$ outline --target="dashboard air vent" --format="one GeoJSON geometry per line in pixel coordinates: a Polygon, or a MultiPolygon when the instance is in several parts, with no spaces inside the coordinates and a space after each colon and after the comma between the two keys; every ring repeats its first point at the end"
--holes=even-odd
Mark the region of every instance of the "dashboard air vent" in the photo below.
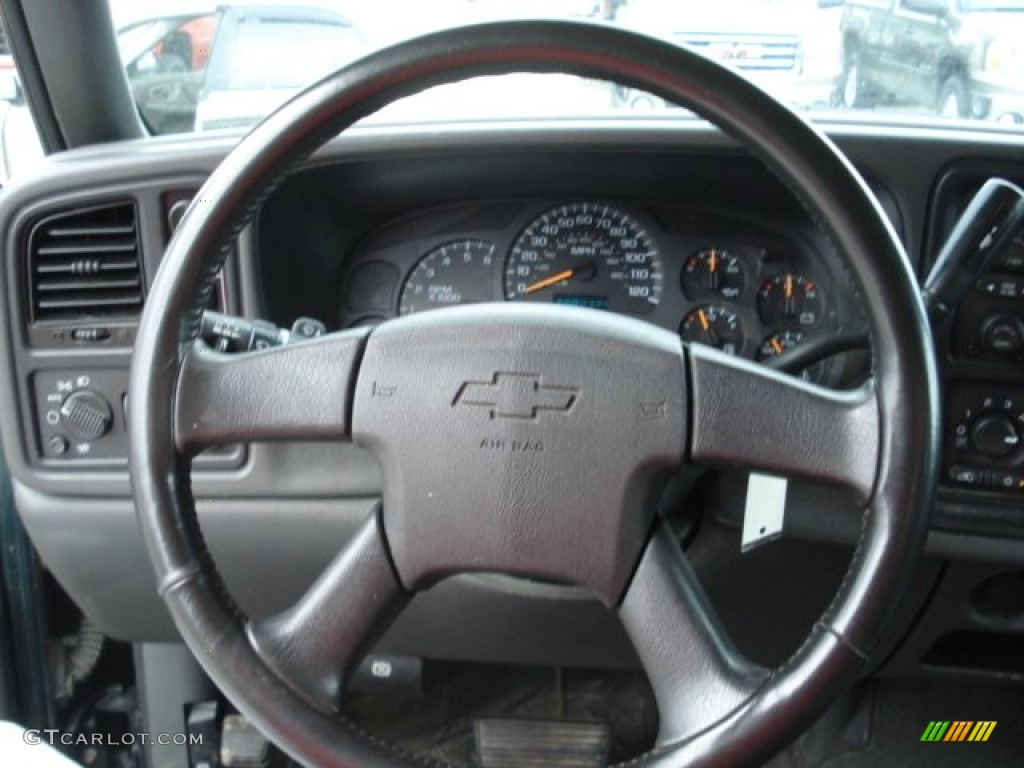
{"type": "Polygon", "coordinates": [[[143,299],[136,206],[128,201],[61,212],[40,220],[31,230],[28,245],[32,319],[36,321],[94,316],[135,315],[141,311],[143,299]]]}

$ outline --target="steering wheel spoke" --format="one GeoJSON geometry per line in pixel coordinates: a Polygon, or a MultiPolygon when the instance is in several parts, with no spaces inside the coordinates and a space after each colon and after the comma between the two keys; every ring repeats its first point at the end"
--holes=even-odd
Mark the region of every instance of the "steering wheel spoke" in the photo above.
{"type": "Polygon", "coordinates": [[[369,648],[406,604],[410,596],[399,584],[387,551],[378,509],[301,598],[287,610],[271,617],[250,622],[248,628],[250,642],[266,663],[284,682],[325,712],[336,711],[344,685],[369,648]]]}
{"type": "Polygon", "coordinates": [[[178,449],[189,455],[211,445],[245,441],[343,439],[349,437],[351,402],[358,365],[369,329],[356,329],[332,334],[303,342],[239,355],[217,353],[200,341],[193,342],[187,349],[182,363],[175,395],[175,438],[178,449]]]}
{"type": "Polygon", "coordinates": [[[644,554],[619,610],[620,617],[635,646],[653,688],[660,715],[658,743],[664,745],[681,741],[726,718],[749,699],[768,676],[768,671],[750,662],[732,643],[705,594],[693,570],[663,524],[657,529],[644,554]]]}
{"type": "Polygon", "coordinates": [[[830,390],[694,344],[688,351],[692,404],[689,455],[692,462],[712,466],[740,467],[785,476],[837,484],[851,488],[865,504],[874,488],[879,455],[879,417],[873,385],[869,384],[851,392],[830,390]]]}

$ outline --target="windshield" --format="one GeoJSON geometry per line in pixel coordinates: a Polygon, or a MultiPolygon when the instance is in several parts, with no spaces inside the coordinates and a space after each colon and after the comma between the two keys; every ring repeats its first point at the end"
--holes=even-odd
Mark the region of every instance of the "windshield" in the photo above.
{"type": "MultiPolygon", "coordinates": [[[[1024,0],[800,0],[432,0],[242,0],[227,2],[109,0],[122,60],[143,121],[153,134],[248,128],[307,84],[375,49],[437,29],[491,20],[533,17],[575,19],[618,26],[686,47],[737,71],[799,111],[850,120],[979,121],[1002,126],[1024,125],[1024,0]]],[[[613,84],[571,77],[522,75],[482,79],[435,90],[391,106],[371,119],[405,123],[518,117],[553,119],[582,116],[690,118],[687,113],[650,94],[613,84]]]]}
{"type": "MultiPolygon", "coordinates": [[[[110,0],[125,65],[142,117],[154,133],[247,127],[308,83],[374,49],[436,29],[490,20],[533,17],[575,19],[614,25],[683,45],[738,71],[798,110],[871,121],[886,114],[915,119],[981,120],[1010,125],[1024,122],[1024,51],[1023,0],[964,0],[959,4],[938,0],[899,0],[894,4],[862,0],[720,0],[708,3],[673,0],[391,0],[257,0],[208,4],[110,0]],[[902,14],[900,25],[886,24],[888,14],[902,14]],[[958,16],[956,23],[936,24],[939,17],[958,16]]],[[[685,119],[686,114],[653,95],[616,85],[566,76],[511,75],[443,88],[393,106],[374,118],[383,121],[422,122],[505,117],[629,116],[639,113],[685,119]]]]}
{"type": "Polygon", "coordinates": [[[991,11],[995,12],[1004,11],[1009,11],[1024,12],[1024,0],[963,0],[962,7],[967,11],[991,11]]]}

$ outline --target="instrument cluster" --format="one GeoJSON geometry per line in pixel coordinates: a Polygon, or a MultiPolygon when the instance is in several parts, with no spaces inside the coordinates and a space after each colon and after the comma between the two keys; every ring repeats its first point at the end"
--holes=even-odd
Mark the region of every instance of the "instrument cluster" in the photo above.
{"type": "MultiPolygon", "coordinates": [[[[757,360],[772,358],[821,334],[835,333],[842,324],[840,305],[824,258],[804,236],[778,232],[770,223],[753,222],[735,215],[666,206],[574,200],[524,203],[498,202],[422,211],[384,226],[364,241],[345,263],[337,320],[339,327],[379,323],[388,318],[456,305],[494,301],[544,302],[610,311],[633,316],[679,333],[684,342],[711,345],[731,354],[757,360]]],[[[825,384],[832,381],[831,363],[825,361],[804,372],[805,377],[825,384]]]]}

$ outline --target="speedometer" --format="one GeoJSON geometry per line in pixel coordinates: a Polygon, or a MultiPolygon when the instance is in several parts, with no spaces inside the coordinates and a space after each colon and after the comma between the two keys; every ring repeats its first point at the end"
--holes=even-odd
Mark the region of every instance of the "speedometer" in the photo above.
{"type": "Polygon", "coordinates": [[[554,208],[542,214],[529,224],[516,241],[507,261],[505,276],[505,293],[509,300],[548,302],[604,309],[627,314],[639,315],[649,313],[659,304],[662,293],[663,274],[662,261],[652,241],[636,219],[623,211],[601,203],[573,203],[554,208]]]}

